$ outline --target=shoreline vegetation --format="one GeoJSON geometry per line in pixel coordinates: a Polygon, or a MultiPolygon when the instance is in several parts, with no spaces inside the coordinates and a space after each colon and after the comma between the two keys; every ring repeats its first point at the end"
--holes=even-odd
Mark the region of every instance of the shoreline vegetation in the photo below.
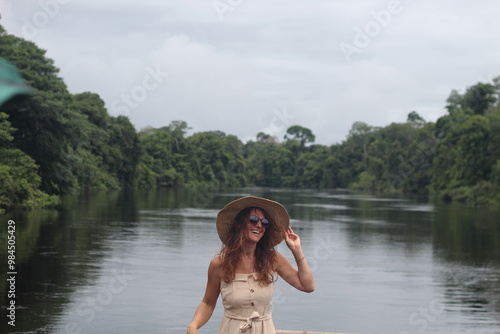
{"type": "Polygon", "coordinates": [[[406,122],[374,127],[362,122],[355,122],[345,140],[331,145],[314,144],[315,136],[311,130],[299,125],[289,126],[283,139],[259,132],[255,140],[244,143],[235,136],[219,131],[197,132],[187,137],[188,123],[175,119],[167,126],[159,128],[148,127],[137,131],[126,116],[110,116],[100,95],[90,92],[70,94],[52,59],[46,58],[46,52],[31,42],[8,33],[0,25],[0,56],[15,65],[35,94],[30,97],[15,97],[0,107],[0,213],[16,208],[32,208],[58,205],[62,196],[84,190],[107,190],[129,188],[177,187],[209,185],[215,190],[230,187],[339,188],[380,193],[420,194],[443,202],[457,202],[478,206],[500,206],[500,75],[490,83],[478,83],[466,88],[463,93],[453,89],[445,104],[448,113],[434,122],[427,122],[415,111],[410,112],[406,122]]]}

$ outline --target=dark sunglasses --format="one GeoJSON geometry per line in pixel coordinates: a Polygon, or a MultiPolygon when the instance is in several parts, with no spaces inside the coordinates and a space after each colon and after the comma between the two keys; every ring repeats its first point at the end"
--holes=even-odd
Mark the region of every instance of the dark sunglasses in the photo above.
{"type": "Polygon", "coordinates": [[[248,217],[251,223],[255,225],[261,220],[262,226],[267,227],[270,225],[270,221],[266,219],[265,218],[261,219],[254,215],[252,215],[248,217]]]}

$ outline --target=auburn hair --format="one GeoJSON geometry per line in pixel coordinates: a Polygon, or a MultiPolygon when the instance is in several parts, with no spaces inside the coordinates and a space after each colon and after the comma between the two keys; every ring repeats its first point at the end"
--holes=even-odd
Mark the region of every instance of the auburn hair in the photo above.
{"type": "MultiPolygon", "coordinates": [[[[239,212],[235,218],[230,231],[227,244],[223,246],[219,254],[221,261],[221,278],[224,282],[229,283],[234,280],[237,266],[243,251],[244,239],[245,237],[243,232],[246,219],[252,209],[260,209],[268,220],[269,218],[264,209],[257,207],[248,207],[239,212]]],[[[266,231],[257,244],[255,252],[255,266],[254,270],[257,275],[257,280],[261,285],[266,286],[274,282],[274,276],[277,265],[277,258],[276,251],[271,243],[269,230],[273,228],[273,222],[269,220],[271,224],[266,229],[266,231]]]]}

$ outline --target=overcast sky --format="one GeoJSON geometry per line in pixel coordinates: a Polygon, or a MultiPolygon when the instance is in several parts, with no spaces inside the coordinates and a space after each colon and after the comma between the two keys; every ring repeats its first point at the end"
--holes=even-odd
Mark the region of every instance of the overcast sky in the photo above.
{"type": "Polygon", "coordinates": [[[344,141],[354,121],[362,121],[374,126],[386,126],[393,122],[404,122],[409,112],[416,111],[427,121],[434,121],[445,113],[445,101],[452,89],[462,90],[478,82],[489,82],[500,73],[500,7],[497,1],[485,0],[308,0],[188,0],[180,1],[158,0],[0,0],[1,25],[10,33],[33,41],[52,58],[72,93],[91,91],[100,95],[112,116],[127,115],[138,130],[147,126],[162,127],[174,120],[184,120],[193,129],[189,132],[217,130],[236,135],[245,142],[261,131],[277,136],[281,140],[289,126],[297,124],[313,130],[317,143],[328,145],[344,141]]]}

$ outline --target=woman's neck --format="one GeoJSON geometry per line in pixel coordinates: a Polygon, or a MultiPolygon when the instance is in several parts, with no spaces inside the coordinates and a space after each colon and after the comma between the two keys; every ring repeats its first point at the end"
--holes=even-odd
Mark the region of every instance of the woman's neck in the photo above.
{"type": "Polygon", "coordinates": [[[249,270],[253,271],[255,266],[255,255],[256,245],[255,243],[252,243],[248,244],[244,244],[241,251],[240,256],[240,262],[239,267],[244,270],[248,271],[249,270]]]}
{"type": "Polygon", "coordinates": [[[242,252],[241,255],[243,258],[252,259],[253,259],[255,254],[256,248],[256,243],[245,243],[242,248],[242,252]]]}

